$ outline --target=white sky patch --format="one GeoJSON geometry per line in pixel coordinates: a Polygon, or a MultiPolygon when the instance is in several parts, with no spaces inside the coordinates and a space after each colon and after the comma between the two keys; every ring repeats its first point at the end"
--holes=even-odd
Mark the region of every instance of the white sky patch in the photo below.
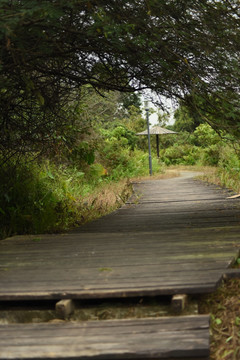
{"type": "Polygon", "coordinates": [[[141,94],[142,107],[143,111],[143,115],[146,116],[144,105],[144,100],[148,98],[149,104],[149,109],[154,111],[149,111],[149,118],[150,126],[153,126],[158,124],[158,111],[161,114],[167,113],[169,117],[169,121],[168,121],[167,125],[173,125],[175,121],[174,117],[174,113],[176,109],[176,104],[175,107],[171,99],[164,98],[166,97],[162,98],[163,103],[166,108],[166,111],[164,111],[149,99],[153,99],[155,103],[154,99],[155,97],[157,102],[157,96],[151,92],[149,93],[141,94]]]}

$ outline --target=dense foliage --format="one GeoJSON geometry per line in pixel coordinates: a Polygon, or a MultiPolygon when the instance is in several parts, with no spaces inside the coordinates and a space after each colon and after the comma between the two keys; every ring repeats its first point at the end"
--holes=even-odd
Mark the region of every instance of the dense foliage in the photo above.
{"type": "MultiPolygon", "coordinates": [[[[139,147],[138,138],[134,132],[144,128],[146,122],[142,117],[140,109],[134,105],[139,105],[139,98],[125,95],[116,92],[106,93],[104,98],[96,94],[91,88],[86,87],[82,96],[83,101],[77,112],[75,126],[66,146],[62,137],[55,145],[46,151],[47,157],[38,157],[36,151],[22,157],[15,156],[0,167],[0,238],[16,233],[39,233],[49,231],[61,231],[80,224],[111,211],[115,207],[120,205],[127,195],[124,184],[119,187],[117,183],[126,178],[148,174],[148,155],[139,147]],[[81,129],[77,131],[78,122],[82,122],[86,123],[85,132],[81,129]]],[[[158,173],[162,168],[157,159],[153,156],[153,170],[158,173]]]]}
{"type": "Polygon", "coordinates": [[[0,0],[0,39],[1,43],[0,64],[0,123],[1,155],[5,161],[12,156],[38,149],[42,151],[56,143],[61,139],[67,144],[75,119],[75,112],[81,99],[81,88],[88,83],[97,90],[117,90],[127,92],[149,88],[161,96],[179,99],[187,99],[188,107],[195,107],[202,117],[209,119],[219,126],[232,128],[235,134],[239,134],[239,127],[237,122],[239,115],[239,68],[238,64],[240,40],[239,31],[239,0],[142,0],[138,1],[72,0],[42,0],[0,0]],[[217,112],[218,117],[212,121],[212,114],[217,112]]]}

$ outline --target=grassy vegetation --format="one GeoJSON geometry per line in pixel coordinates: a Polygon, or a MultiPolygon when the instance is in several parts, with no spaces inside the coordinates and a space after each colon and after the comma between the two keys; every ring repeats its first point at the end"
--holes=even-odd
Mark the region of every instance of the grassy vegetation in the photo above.
{"type": "Polygon", "coordinates": [[[211,313],[211,360],[239,360],[240,356],[240,283],[240,279],[235,279],[233,280],[229,280],[222,285],[216,292],[210,295],[202,297],[200,304],[200,313],[211,313]]]}
{"type": "MultiPolygon", "coordinates": [[[[12,164],[6,168],[2,167],[0,171],[0,238],[16,234],[54,232],[64,231],[106,214],[121,206],[131,193],[130,176],[148,175],[148,158],[144,152],[138,150],[134,152],[124,148],[122,154],[119,150],[119,156],[110,164],[106,161],[96,162],[79,167],[66,164],[59,164],[45,159],[39,160],[23,161],[16,166],[12,164]],[[106,163],[108,167],[104,167],[102,163],[106,163]]],[[[153,158],[153,166],[155,173],[163,173],[163,168],[155,157],[153,158]]]]}
{"type": "Polygon", "coordinates": [[[230,169],[230,170],[218,167],[218,168],[210,167],[208,169],[207,167],[203,174],[200,178],[205,181],[209,183],[215,184],[220,186],[225,187],[234,191],[237,193],[240,193],[240,175],[238,170],[230,169]]]}
{"type": "Polygon", "coordinates": [[[90,181],[84,177],[84,174],[75,168],[56,166],[47,162],[42,162],[38,164],[23,165],[14,170],[10,179],[5,182],[6,186],[2,184],[0,216],[2,224],[1,231],[1,238],[16,233],[20,234],[29,233],[59,232],[84,223],[92,219],[111,211],[115,208],[123,203],[131,191],[131,188],[127,179],[120,180],[115,182],[100,178],[90,181]]]}

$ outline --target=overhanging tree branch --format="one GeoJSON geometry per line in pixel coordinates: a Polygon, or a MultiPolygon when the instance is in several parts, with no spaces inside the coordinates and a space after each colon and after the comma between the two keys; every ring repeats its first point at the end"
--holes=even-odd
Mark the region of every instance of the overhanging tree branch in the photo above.
{"type": "Polygon", "coordinates": [[[8,132],[0,131],[2,150],[16,146],[20,140],[26,143],[25,149],[34,148],[34,144],[50,140],[44,133],[64,132],[67,125],[67,109],[72,93],[79,91],[83,85],[90,84],[98,91],[105,90],[116,90],[124,92],[132,92],[145,89],[151,89],[160,95],[178,99],[191,95],[187,100],[188,105],[194,107],[199,104],[198,98],[207,99],[209,113],[224,105],[228,115],[222,110],[217,112],[221,118],[216,122],[216,126],[229,126],[237,136],[235,124],[240,111],[236,105],[239,100],[239,83],[240,75],[238,62],[240,50],[239,2],[234,0],[174,0],[158,1],[152,0],[114,1],[97,0],[66,1],[60,0],[56,1],[20,0],[15,2],[0,0],[1,12],[0,25],[1,29],[0,76],[1,91],[0,104],[0,123],[8,126],[8,132]],[[27,123],[29,127],[29,138],[27,139],[25,129],[27,123]],[[11,132],[16,132],[17,136],[8,137],[11,132]],[[216,100],[218,95],[222,103],[216,100]],[[46,118],[49,123],[46,127],[46,118]]]}

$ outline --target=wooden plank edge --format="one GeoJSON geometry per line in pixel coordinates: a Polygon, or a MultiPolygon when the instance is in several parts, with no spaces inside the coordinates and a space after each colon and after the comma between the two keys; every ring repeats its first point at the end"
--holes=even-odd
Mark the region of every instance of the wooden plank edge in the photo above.
{"type": "Polygon", "coordinates": [[[111,319],[107,320],[96,320],[74,321],[55,323],[48,322],[34,323],[20,323],[0,324],[0,329],[6,332],[7,330],[18,329],[18,328],[23,330],[28,329],[40,329],[40,330],[56,328],[60,329],[63,328],[65,329],[70,328],[101,328],[102,326],[106,328],[110,327],[114,327],[118,328],[121,326],[125,327],[140,326],[144,325],[147,326],[163,324],[179,324],[175,331],[190,330],[201,330],[209,328],[211,319],[209,314],[198,314],[196,315],[170,316],[168,316],[137,318],[111,319]],[[190,321],[194,321],[190,325],[189,324],[190,321]]]}
{"type": "Polygon", "coordinates": [[[224,280],[233,279],[239,279],[240,277],[240,268],[233,268],[231,269],[226,269],[224,273],[223,278],[224,280]]]}
{"type": "Polygon", "coordinates": [[[129,289],[104,290],[91,290],[87,291],[71,290],[66,290],[62,292],[56,291],[15,292],[5,292],[0,295],[0,301],[8,301],[49,300],[62,300],[66,299],[79,300],[113,298],[126,298],[139,297],[164,296],[173,295],[177,294],[182,293],[190,295],[206,294],[214,292],[218,288],[222,282],[223,276],[221,276],[215,283],[208,286],[185,286],[177,288],[165,288],[161,289],[157,288],[153,288],[147,289],[141,288],[133,290],[129,289]]]}

